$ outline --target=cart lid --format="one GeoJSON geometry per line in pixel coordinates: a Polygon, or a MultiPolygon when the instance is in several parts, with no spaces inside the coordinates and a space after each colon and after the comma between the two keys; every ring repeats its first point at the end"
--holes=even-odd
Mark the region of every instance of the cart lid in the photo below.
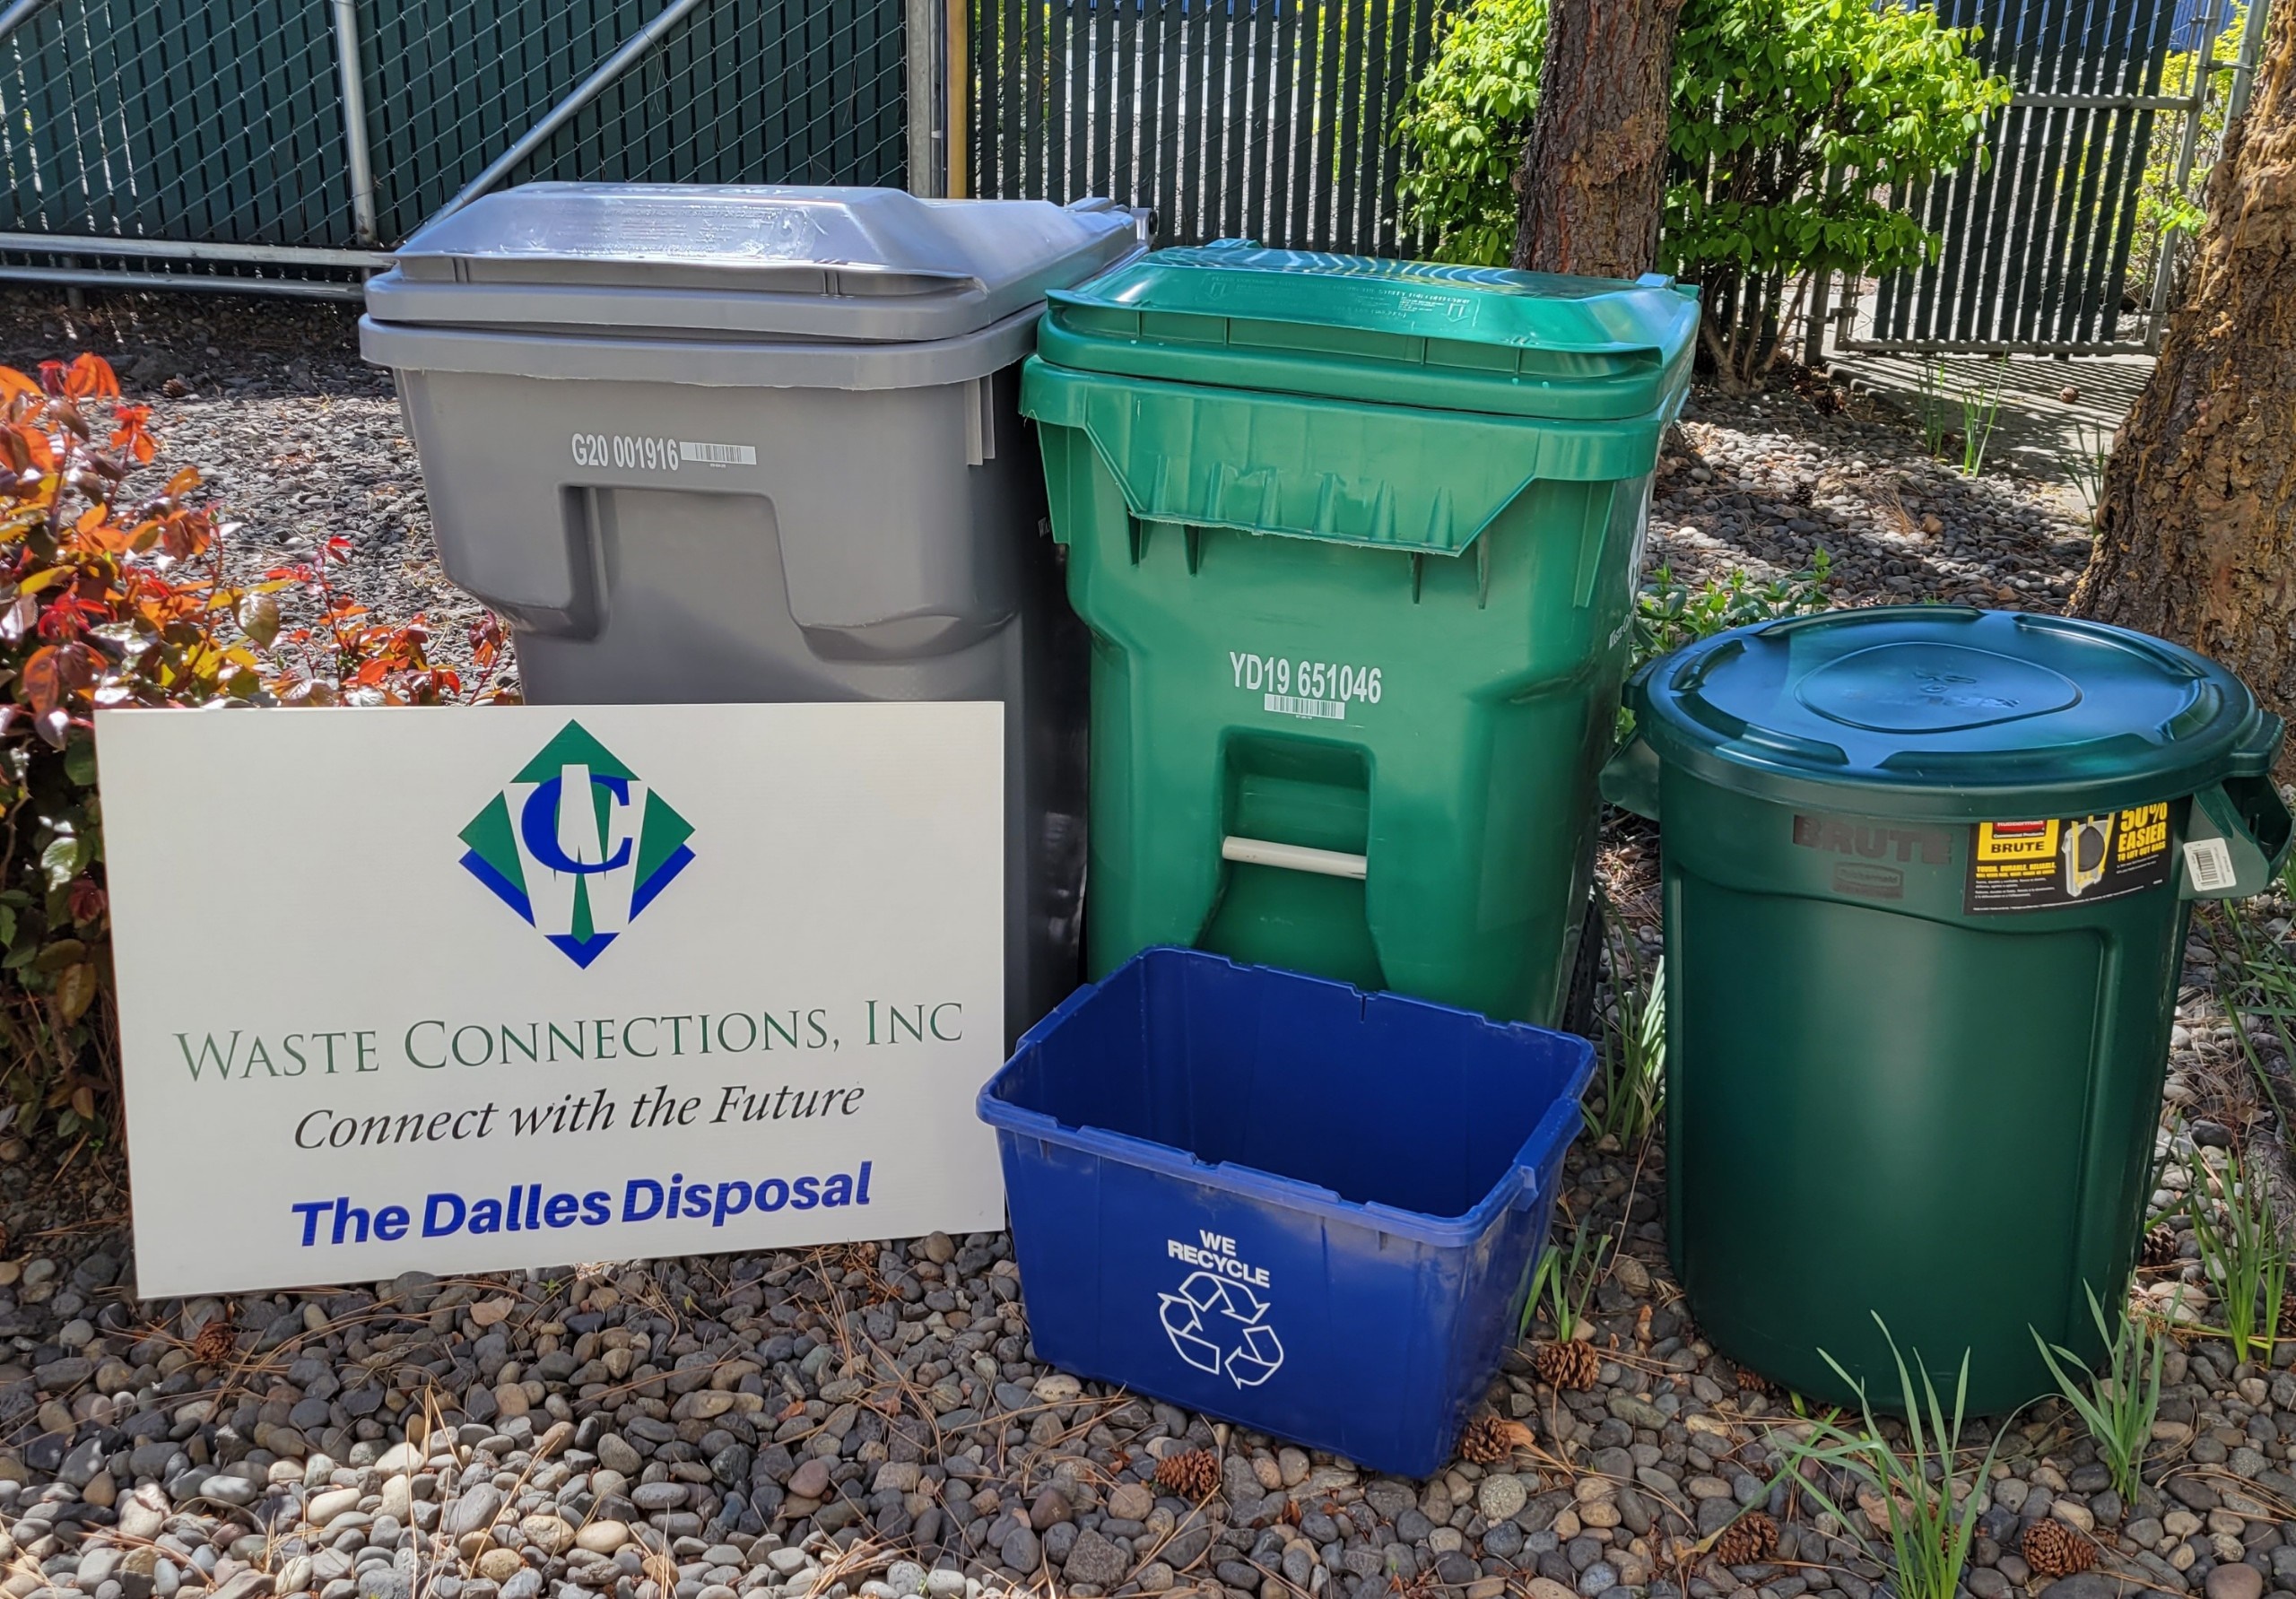
{"type": "Polygon", "coordinates": [[[1076,202],[927,200],[889,188],[548,183],[496,191],[419,230],[396,252],[396,266],[369,283],[368,311],[378,322],[478,326],[541,332],[763,335],[853,342],[922,342],[965,335],[1031,307],[1048,291],[1100,272],[1137,248],[1135,218],[1103,199],[1076,202]]]}
{"type": "Polygon", "coordinates": [[[1154,252],[1077,288],[1052,291],[1038,352],[1049,364],[1136,377],[1370,402],[1564,420],[1619,420],[1675,409],[1686,389],[1699,312],[1695,291],[1658,274],[1631,282],[1277,250],[1236,240],[1154,252]]]}
{"type": "Polygon", "coordinates": [[[2227,778],[2269,772],[2282,729],[2232,673],[2190,650],[2135,631],[2081,619],[1922,604],[1838,611],[1735,630],[1683,648],[1647,667],[1629,689],[1639,731],[1663,761],[1680,762],[1712,782],[1772,799],[1855,810],[1863,798],[1881,813],[1937,819],[2063,814],[2186,797],[2227,778]]]}

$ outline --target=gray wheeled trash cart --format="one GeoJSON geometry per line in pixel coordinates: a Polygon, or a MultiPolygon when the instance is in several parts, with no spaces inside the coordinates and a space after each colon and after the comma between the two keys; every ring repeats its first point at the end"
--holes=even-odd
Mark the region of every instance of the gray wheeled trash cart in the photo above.
{"type": "Polygon", "coordinates": [[[448,575],[514,625],[526,698],[536,703],[996,700],[1007,706],[1007,1028],[1015,1037],[1075,984],[1084,842],[1085,636],[1068,611],[1044,517],[1042,469],[1015,410],[1020,362],[1031,351],[1044,292],[1094,275],[1138,248],[1135,218],[1103,203],[929,201],[893,190],[539,183],[491,195],[417,232],[369,286],[362,353],[395,372],[448,575]]]}

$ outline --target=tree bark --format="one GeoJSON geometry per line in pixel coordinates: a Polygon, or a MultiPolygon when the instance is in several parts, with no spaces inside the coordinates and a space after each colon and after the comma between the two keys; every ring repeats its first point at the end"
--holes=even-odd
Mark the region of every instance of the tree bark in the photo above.
{"type": "MultiPolygon", "coordinates": [[[[2129,626],[2188,644],[2237,672],[2269,707],[2285,716],[2296,708],[2296,0],[2275,0],[2267,51],[2244,117],[2231,127],[2207,188],[2207,217],[2186,296],[2170,318],[2156,368],[2117,439],[2101,491],[2093,555],[2070,602],[2074,613],[2129,626]]],[[[2292,776],[2292,758],[2283,752],[2281,777],[2292,776]]]]}
{"type": "Polygon", "coordinates": [[[1683,0],[1552,0],[1536,110],[1520,174],[1521,205],[1512,264],[1518,268],[1631,279],[1649,270],[1656,254],[1666,161],[1674,42],[1683,0]]]}

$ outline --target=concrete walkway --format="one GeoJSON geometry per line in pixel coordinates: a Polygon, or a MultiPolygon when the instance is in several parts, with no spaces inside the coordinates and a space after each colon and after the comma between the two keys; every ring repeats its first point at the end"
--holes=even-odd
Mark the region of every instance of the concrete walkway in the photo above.
{"type": "Polygon", "coordinates": [[[2065,482],[2086,497],[2096,466],[2155,365],[2152,356],[2052,357],[2017,355],[2006,359],[1972,356],[1928,357],[1836,351],[1829,361],[1830,371],[1853,389],[1904,410],[1918,429],[1926,405],[1933,407],[1943,427],[1958,434],[1963,427],[1962,395],[1989,395],[1997,387],[2001,403],[1986,463],[2012,463],[2023,471],[2065,482]]]}

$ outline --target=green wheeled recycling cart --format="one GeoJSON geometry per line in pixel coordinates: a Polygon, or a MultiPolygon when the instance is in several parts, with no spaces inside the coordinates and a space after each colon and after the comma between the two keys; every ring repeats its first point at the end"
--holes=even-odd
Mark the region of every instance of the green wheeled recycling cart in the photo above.
{"type": "Polygon", "coordinates": [[[2053,1387],[2033,1334],[2092,1360],[2100,1353],[2088,1294],[2112,1315],[2135,1263],[2191,900],[2255,893],[2271,880],[2288,847],[2291,819],[2269,778],[2283,729],[2233,675],[2188,650],[2130,631],[2075,620],[1935,605],[1834,612],[1726,632],[1651,664],[1629,687],[1637,734],[1603,774],[1608,798],[1661,822],[1666,943],[1668,1192],[1672,1259],[1698,1325],[1730,1357],[1814,1397],[1853,1399],[1828,1354],[1892,1408],[1900,1387],[1883,1331],[1950,1395],[1966,1351],[1971,1413],[2003,1412],[2053,1387]]]}
{"type": "Polygon", "coordinates": [[[1070,598],[1094,636],[1086,959],[1096,979],[1149,945],[1188,945],[1513,1019],[1554,1021],[1587,895],[1597,770],[1612,740],[1651,474],[1660,438],[1685,395],[1698,312],[1694,294],[1657,276],[1629,283],[1224,246],[1159,251],[1070,291],[1053,290],[1020,403],[1039,425],[1054,536],[1067,548],[1070,598]]]}

